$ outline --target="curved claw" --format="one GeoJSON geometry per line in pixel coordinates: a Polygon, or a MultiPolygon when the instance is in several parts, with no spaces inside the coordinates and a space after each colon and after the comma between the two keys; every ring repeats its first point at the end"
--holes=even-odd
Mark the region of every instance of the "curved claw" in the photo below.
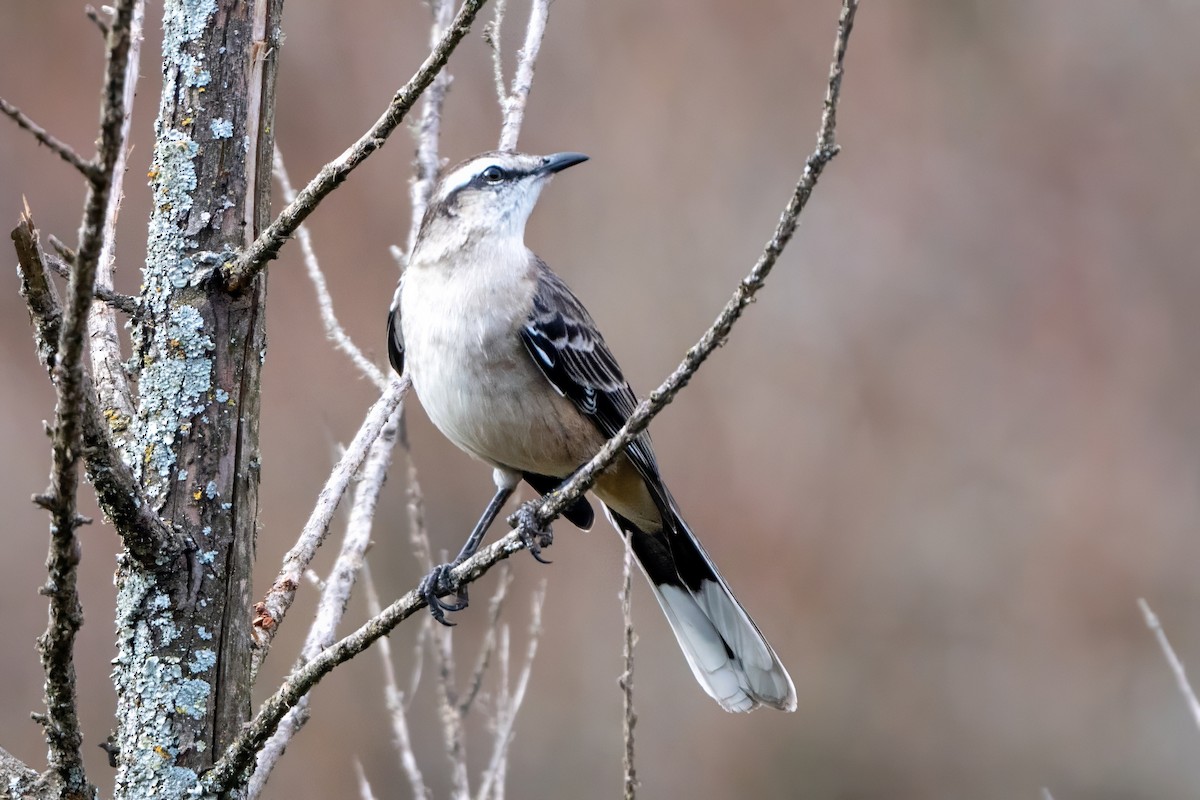
{"type": "Polygon", "coordinates": [[[453,564],[442,564],[435,567],[429,574],[424,577],[419,585],[418,590],[426,601],[431,614],[436,621],[448,627],[454,627],[455,623],[448,621],[445,616],[445,612],[454,612],[464,610],[468,605],[467,593],[465,587],[459,587],[455,590],[451,585],[450,574],[453,564]],[[451,592],[455,591],[456,599],[449,602],[442,599],[441,595],[451,592]]]}
{"type": "Polygon", "coordinates": [[[519,528],[519,534],[523,544],[537,562],[548,565],[553,562],[542,557],[541,553],[543,548],[552,545],[553,535],[549,526],[543,525],[531,530],[531,525],[522,524],[519,528]]]}

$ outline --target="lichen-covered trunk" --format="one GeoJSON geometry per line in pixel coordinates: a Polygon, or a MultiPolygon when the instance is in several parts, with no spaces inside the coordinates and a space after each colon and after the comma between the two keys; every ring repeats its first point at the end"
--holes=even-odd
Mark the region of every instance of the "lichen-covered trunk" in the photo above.
{"type": "Polygon", "coordinates": [[[259,477],[258,423],[261,367],[265,351],[265,275],[239,296],[229,296],[207,278],[216,266],[244,247],[268,221],[273,101],[282,0],[164,0],[163,89],[150,176],[154,197],[142,291],[143,312],[133,333],[138,376],[137,452],[131,454],[148,495],[164,519],[195,542],[193,553],[148,569],[125,557],[118,568],[118,655],[112,676],[117,690],[118,798],[179,797],[218,756],[250,714],[250,602],[259,477]]]}

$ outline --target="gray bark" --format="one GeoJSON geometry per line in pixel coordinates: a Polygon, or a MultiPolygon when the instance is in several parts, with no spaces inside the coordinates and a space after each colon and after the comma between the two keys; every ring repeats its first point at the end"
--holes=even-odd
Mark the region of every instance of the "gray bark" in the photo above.
{"type": "Polygon", "coordinates": [[[163,518],[195,543],[190,555],[149,564],[125,557],[118,569],[117,739],[120,744],[115,797],[180,797],[233,739],[250,713],[250,581],[258,501],[260,374],[265,351],[265,274],[234,296],[209,279],[217,267],[251,242],[268,220],[275,65],[281,43],[278,25],[283,0],[165,0],[164,10],[163,82],[151,176],[154,198],[142,292],[143,311],[134,333],[135,357],[141,369],[136,424],[141,484],[163,518]]]}

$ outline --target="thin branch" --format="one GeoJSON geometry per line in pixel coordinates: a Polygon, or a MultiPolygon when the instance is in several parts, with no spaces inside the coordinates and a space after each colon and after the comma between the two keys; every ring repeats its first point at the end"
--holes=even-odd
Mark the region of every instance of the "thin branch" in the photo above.
{"type": "MultiPolygon", "coordinates": [[[[88,474],[102,509],[117,530],[130,553],[141,564],[154,565],[168,561],[189,547],[185,538],[164,523],[146,499],[137,480],[111,444],[109,437],[109,423],[96,403],[88,374],[84,371],[82,394],[85,400],[82,423],[83,454],[88,474]]],[[[46,274],[46,266],[53,263],[53,259],[41,249],[37,230],[27,211],[11,234],[17,251],[21,293],[26,300],[34,326],[34,337],[39,359],[53,377],[62,318],[58,297],[46,274]]]]}
{"type": "Polygon", "coordinates": [[[1144,599],[1139,598],[1138,603],[1148,628],[1154,632],[1164,656],[1176,680],[1178,688],[1193,719],[1194,724],[1200,729],[1200,704],[1187,677],[1184,665],[1176,654],[1167,637],[1157,617],[1144,599]]]}
{"type": "Polygon", "coordinates": [[[485,42],[491,50],[492,56],[493,76],[498,103],[503,111],[507,95],[503,70],[503,63],[501,43],[501,31],[506,4],[506,0],[496,0],[493,10],[494,14],[493,20],[484,26],[483,37],[485,42]]]}
{"type": "MultiPolygon", "coordinates": [[[[816,150],[811,154],[776,229],[755,266],[713,324],[666,382],[635,410],[629,421],[574,478],[546,497],[526,504],[515,516],[529,536],[543,532],[546,524],[588,489],[595,478],[674,396],[727,334],[760,287],[796,228],[796,222],[826,165],[838,152],[834,137],[845,51],[858,0],[844,0],[816,150]]],[[[294,673],[260,707],[255,716],[200,783],[200,791],[216,793],[226,789],[247,765],[290,707],[339,664],[357,655],[414,613],[428,606],[423,596],[412,590],[294,673]]],[[[520,531],[514,531],[485,547],[451,571],[451,581],[459,585],[468,584],[511,555],[525,549],[520,531]]]]}
{"type": "MultiPolygon", "coordinates": [[[[363,467],[342,546],[328,577],[323,583],[316,613],[300,655],[300,664],[312,659],[335,640],[337,629],[343,619],[359,574],[365,568],[365,554],[370,544],[370,537],[376,504],[387,475],[401,407],[397,407],[371,447],[363,467]]],[[[247,788],[247,797],[251,799],[261,796],[272,771],[292,739],[310,719],[308,695],[290,712],[258,755],[256,768],[247,788]]]]}
{"type": "Polygon", "coordinates": [[[620,602],[622,613],[624,634],[623,639],[623,671],[618,682],[622,691],[623,703],[623,800],[635,800],[638,783],[635,762],[635,750],[634,731],[637,720],[633,699],[634,651],[636,640],[632,616],[632,588],[633,554],[630,540],[626,536],[620,602]]]}
{"type": "Polygon", "coordinates": [[[106,40],[109,34],[110,28],[109,22],[101,16],[100,12],[93,6],[89,4],[85,6],[84,11],[85,15],[93,22],[106,40]]]}
{"type": "MultiPolygon", "coordinates": [[[[404,694],[399,690],[391,655],[389,640],[385,637],[379,640],[378,649],[384,669],[385,685],[385,697],[393,730],[394,742],[402,768],[411,788],[413,798],[420,800],[429,800],[433,795],[426,785],[414,754],[405,711],[404,694]]],[[[364,565],[363,578],[368,614],[374,617],[381,612],[380,602],[368,565],[364,565]]],[[[414,671],[419,673],[422,656],[420,644],[424,637],[424,632],[419,636],[414,671]]]]}
{"type": "Polygon", "coordinates": [[[11,234],[17,254],[21,296],[25,299],[34,328],[34,340],[39,361],[53,376],[62,321],[61,306],[57,292],[46,274],[46,267],[50,260],[48,255],[41,249],[38,232],[27,205],[18,224],[11,234]]]}
{"type": "Polygon", "coordinates": [[[88,314],[88,332],[92,370],[99,404],[104,410],[114,444],[124,453],[131,456],[134,447],[131,422],[135,414],[135,406],[121,350],[119,327],[113,308],[118,308],[128,314],[136,314],[139,308],[136,300],[112,291],[116,256],[116,228],[123,196],[123,183],[127,168],[129,134],[138,77],[145,7],[144,0],[135,0],[128,35],[129,43],[122,98],[121,118],[114,145],[116,156],[107,179],[110,185],[101,237],[102,241],[94,287],[95,294],[104,304],[94,304],[88,314]]]}
{"type": "MultiPolygon", "coordinates": [[[[439,148],[441,117],[447,92],[452,81],[452,77],[448,68],[443,68],[434,79],[424,96],[420,118],[414,130],[417,146],[414,164],[414,174],[410,186],[411,211],[410,228],[406,251],[412,253],[429,198],[432,194],[440,168],[439,148]]],[[[430,45],[435,46],[447,33],[451,23],[452,3],[448,0],[431,0],[431,10],[433,17],[430,35],[430,45]]]]}
{"type": "MultiPolygon", "coordinates": [[[[376,365],[361,350],[351,339],[337,318],[328,286],[313,247],[307,227],[302,225],[296,231],[309,277],[316,291],[318,306],[327,337],[339,349],[348,356],[358,369],[382,391],[386,389],[390,381],[376,365]]],[[[296,199],[296,193],[290,181],[280,148],[276,146],[273,158],[273,172],[281,188],[284,202],[291,203],[296,199]]]]}
{"type": "Polygon", "coordinates": [[[453,649],[452,629],[442,627],[433,634],[434,643],[433,652],[437,668],[437,678],[439,709],[445,744],[446,755],[450,762],[452,787],[451,796],[456,800],[470,800],[469,780],[466,761],[465,735],[462,717],[458,713],[457,693],[454,686],[455,663],[453,649]]]}
{"type": "Polygon", "coordinates": [[[12,119],[19,127],[31,133],[38,142],[45,146],[67,163],[80,172],[84,178],[90,180],[95,176],[96,164],[85,159],[69,145],[56,138],[35,122],[17,107],[0,96],[0,112],[12,119]]]}
{"type": "Polygon", "coordinates": [[[60,796],[61,786],[52,774],[42,775],[2,748],[0,748],[0,786],[4,787],[5,797],[20,798],[27,800],[57,800],[60,796]]]}
{"type": "Polygon", "coordinates": [[[406,430],[402,430],[400,439],[406,458],[407,499],[410,542],[413,546],[414,556],[423,570],[427,573],[431,570],[433,565],[432,554],[424,517],[423,495],[415,462],[412,457],[411,448],[406,435],[406,430]]]}
{"type": "Polygon", "coordinates": [[[86,324],[92,299],[112,169],[116,161],[134,0],[117,0],[109,33],[102,105],[99,152],[88,173],[89,184],[75,266],[71,278],[56,351],[53,380],[57,401],[52,438],[52,463],[49,490],[39,503],[51,513],[49,553],[47,559],[48,582],[41,592],[49,598],[49,624],[37,642],[45,677],[46,721],[44,725],[49,767],[62,780],[64,795],[89,796],[95,792],[88,782],[81,752],[82,732],[79,725],[73,649],[76,635],[83,621],[76,578],[81,549],[74,533],[82,520],[76,509],[83,427],[90,416],[87,405],[91,398],[82,361],[86,324]]]}
{"type": "Polygon", "coordinates": [[[361,763],[358,759],[355,759],[355,768],[359,791],[360,800],[376,800],[376,797],[366,776],[361,763]]]}
{"type": "MultiPolygon", "coordinates": [[[[489,764],[482,777],[478,800],[486,800],[490,795],[497,800],[501,800],[503,789],[503,779],[506,769],[508,753],[513,737],[516,717],[525,697],[542,630],[541,615],[546,594],[547,582],[543,579],[534,593],[531,603],[531,618],[525,659],[515,687],[498,709],[493,751],[489,764]]],[[[505,674],[502,684],[507,694],[508,681],[505,674]]],[[[508,648],[506,642],[501,651],[507,655],[508,648]]]]}
{"type": "Polygon", "coordinates": [[[511,571],[507,569],[507,564],[500,566],[500,575],[495,592],[489,604],[488,620],[483,641],[463,697],[459,703],[458,710],[459,716],[465,719],[481,689],[485,675],[495,651],[496,645],[496,635],[499,625],[499,620],[507,593],[512,581],[511,571]]]}
{"type": "MultiPolygon", "coordinates": [[[[545,30],[549,12],[550,0],[531,0],[530,14],[524,46],[518,53],[518,65],[513,79],[511,92],[501,100],[503,119],[498,149],[502,151],[513,151],[516,147],[534,75],[534,69],[545,30]]],[[[493,47],[498,59],[499,45],[498,39],[493,47]]]]}
{"type": "Polygon", "coordinates": [[[228,291],[237,292],[245,289],[269,261],[276,257],[281,247],[326,195],[343,182],[354,169],[383,145],[439,71],[470,28],[475,16],[488,0],[465,0],[452,25],[410,80],[395,94],[389,107],[370,129],[339,157],[326,164],[300,193],[237,259],[221,268],[219,277],[228,291]]]}
{"type": "Polygon", "coordinates": [[[539,500],[526,503],[509,520],[510,524],[519,525],[530,534],[542,532],[545,526],[590,487],[596,478],[680,391],[714,350],[725,342],[735,324],[761,288],[780,255],[794,234],[798,220],[825,167],[840,152],[835,140],[837,104],[839,99],[845,52],[859,0],[844,0],[841,13],[816,147],[807,159],[800,178],[774,232],[750,273],[742,280],[731,298],[710,327],[686,354],[682,362],[662,384],[637,406],[624,425],[592,459],[556,490],[539,500]]]}
{"type": "Polygon", "coordinates": [[[373,405],[355,436],[328,478],[318,497],[316,504],[296,543],[285,555],[279,574],[263,600],[255,605],[255,615],[252,621],[255,649],[252,659],[252,676],[256,674],[268,652],[280,624],[294,600],[302,576],[328,532],[330,521],[351,481],[366,458],[370,447],[379,436],[392,414],[401,404],[410,384],[406,377],[392,382],[378,401],[373,405]]]}
{"type": "MultiPolygon", "coordinates": [[[[94,287],[94,297],[111,308],[131,316],[136,315],[140,310],[139,298],[114,291],[99,284],[94,287]]],[[[71,268],[65,260],[58,256],[43,253],[45,267],[61,277],[69,280],[71,268]]],[[[93,312],[97,307],[93,306],[93,312]]]]}

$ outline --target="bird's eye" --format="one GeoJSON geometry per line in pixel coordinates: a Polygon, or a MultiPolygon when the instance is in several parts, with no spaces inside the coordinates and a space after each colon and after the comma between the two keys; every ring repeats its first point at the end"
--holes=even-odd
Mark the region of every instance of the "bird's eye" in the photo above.
{"type": "Polygon", "coordinates": [[[488,184],[497,184],[504,180],[506,176],[505,170],[494,165],[489,167],[482,172],[482,177],[488,184]]]}

